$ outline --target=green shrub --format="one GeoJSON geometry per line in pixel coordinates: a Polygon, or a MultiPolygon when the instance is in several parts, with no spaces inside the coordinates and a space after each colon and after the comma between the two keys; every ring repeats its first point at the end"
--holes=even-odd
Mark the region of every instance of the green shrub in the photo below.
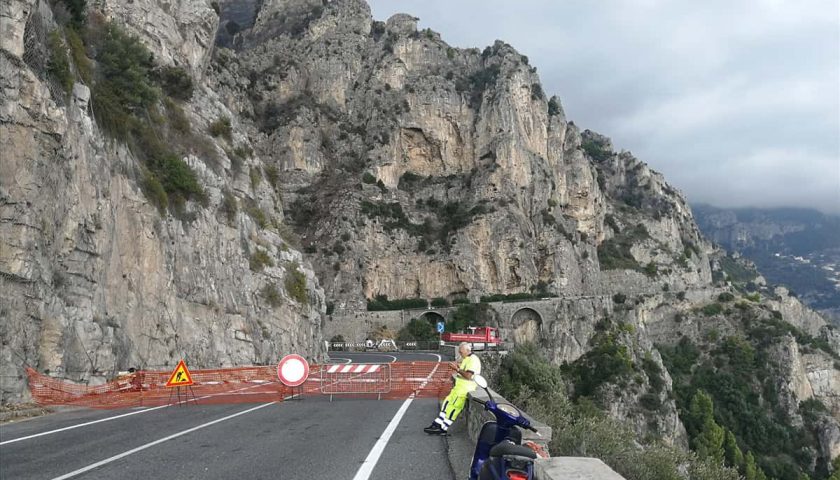
{"type": "Polygon", "coordinates": [[[588,139],[583,142],[581,146],[588,156],[597,162],[602,162],[608,159],[613,155],[612,151],[608,149],[606,145],[599,141],[594,139],[588,139]]]}
{"type": "MultiPolygon", "coordinates": [[[[599,262],[603,270],[619,269],[642,270],[641,267],[632,255],[630,248],[636,243],[649,238],[649,234],[643,225],[638,225],[632,229],[625,231],[618,231],[614,218],[607,218],[605,222],[615,226],[614,231],[618,232],[614,237],[603,242],[597,247],[599,262]]],[[[650,264],[645,268],[645,273],[653,271],[656,267],[654,264],[650,269],[650,264]]]]}
{"type": "Polygon", "coordinates": [[[560,370],[552,366],[544,359],[535,345],[530,344],[516,346],[514,350],[502,358],[497,384],[499,393],[508,399],[514,399],[520,397],[525,390],[534,394],[550,394],[565,390],[560,370]]]}
{"type": "MultiPolygon", "coordinates": [[[[326,315],[332,315],[334,312],[335,308],[335,304],[332,302],[327,302],[326,307],[326,315]]],[[[343,342],[343,339],[339,341],[343,342]]]]}
{"type": "Polygon", "coordinates": [[[428,301],[425,299],[416,298],[410,299],[388,300],[387,295],[377,295],[373,300],[369,299],[367,302],[367,311],[380,311],[395,310],[428,308],[428,301]]]}
{"type": "Polygon", "coordinates": [[[366,184],[375,184],[377,179],[374,175],[369,172],[365,172],[362,177],[362,182],[366,184]]]}
{"type": "Polygon", "coordinates": [[[306,278],[303,272],[300,271],[297,263],[294,262],[289,265],[284,282],[287,294],[294,300],[299,303],[307,303],[309,299],[308,295],[308,291],[306,283],[306,278]]]}
{"type": "Polygon", "coordinates": [[[712,316],[721,314],[723,311],[723,306],[719,303],[714,303],[703,306],[701,310],[705,316],[712,316]]]}
{"type": "Polygon", "coordinates": [[[232,223],[235,219],[238,210],[237,201],[235,197],[229,190],[225,189],[222,193],[222,201],[220,204],[219,211],[222,213],[229,223],[232,223]]]}
{"type": "Polygon", "coordinates": [[[274,262],[266,251],[259,248],[257,248],[251,255],[249,259],[249,265],[251,270],[257,272],[261,271],[267,266],[274,266],[274,262]]]}
{"type": "Polygon", "coordinates": [[[247,205],[245,210],[248,215],[255,221],[260,228],[264,229],[268,227],[269,223],[268,218],[263,210],[259,206],[254,203],[247,205]]]}
{"type": "Polygon", "coordinates": [[[535,101],[541,100],[545,100],[545,95],[541,86],[539,83],[533,83],[531,86],[531,99],[535,101]]]}
{"type": "Polygon", "coordinates": [[[277,189],[279,185],[279,172],[276,166],[272,165],[268,165],[270,166],[265,167],[265,175],[268,182],[273,188],[277,189]]]}
{"type": "Polygon", "coordinates": [[[548,103],[548,112],[549,116],[553,116],[558,115],[562,112],[562,108],[560,103],[556,96],[552,96],[548,103]]]}
{"type": "Polygon", "coordinates": [[[180,158],[173,154],[169,154],[160,159],[160,163],[156,165],[160,178],[165,189],[170,196],[175,195],[179,196],[186,200],[192,198],[202,197],[204,193],[202,188],[199,184],[191,168],[180,158]]]}
{"type": "Polygon", "coordinates": [[[208,132],[214,137],[221,137],[230,142],[232,141],[232,129],[230,117],[222,116],[218,118],[208,126],[208,132]]]}
{"type": "Polygon", "coordinates": [[[262,174],[259,168],[252,166],[249,171],[249,176],[252,189],[255,190],[257,189],[262,179],[262,174]]]}
{"type": "Polygon", "coordinates": [[[93,81],[93,65],[87,55],[84,43],[80,36],[74,28],[67,28],[65,31],[65,37],[67,41],[72,59],[81,80],[87,85],[92,85],[93,81]]]}
{"type": "Polygon", "coordinates": [[[402,341],[429,341],[436,340],[438,337],[436,330],[430,322],[423,319],[412,318],[398,333],[397,340],[402,341]]]}
{"type": "Polygon", "coordinates": [[[164,104],[168,117],[170,127],[176,132],[182,135],[189,135],[191,132],[191,124],[182,107],[173,101],[169,96],[164,99],[164,104]]]}
{"type": "Polygon", "coordinates": [[[87,4],[86,0],[62,0],[71,16],[71,24],[75,29],[80,29],[85,25],[87,18],[87,4]]]}
{"type": "Polygon", "coordinates": [[[653,277],[657,276],[658,272],[658,268],[655,263],[651,262],[649,262],[644,268],[644,272],[647,276],[653,277]]]}
{"type": "Polygon", "coordinates": [[[465,297],[460,297],[462,298],[457,298],[453,299],[452,304],[453,306],[458,305],[470,304],[470,300],[469,299],[465,297]]]}
{"type": "Polygon", "coordinates": [[[169,96],[184,101],[188,101],[192,96],[194,87],[192,77],[183,68],[172,66],[163,66],[158,69],[157,74],[157,79],[163,90],[169,96]]]}
{"type": "Polygon", "coordinates": [[[269,305],[275,308],[280,306],[284,303],[281,295],[274,283],[270,283],[265,285],[261,291],[261,295],[266,301],[269,305]]]}
{"type": "Polygon", "coordinates": [[[150,106],[159,99],[159,91],[151,75],[154,65],[153,56],[137,38],[113,24],[108,24],[105,28],[104,40],[96,58],[98,64],[97,71],[101,78],[96,83],[101,83],[100,87],[113,96],[120,108],[131,112],[135,112],[150,106]]]}
{"type": "Polygon", "coordinates": [[[447,299],[445,298],[439,297],[435,297],[437,298],[433,298],[431,302],[431,306],[436,307],[448,307],[449,303],[447,299]]]}
{"type": "Polygon", "coordinates": [[[158,210],[162,214],[165,212],[169,203],[167,193],[156,176],[151,172],[145,169],[144,168],[142,183],[142,189],[145,195],[158,210]]]}
{"type": "Polygon", "coordinates": [[[541,292],[531,293],[496,294],[488,295],[480,297],[480,302],[484,303],[501,302],[509,303],[522,301],[537,300],[543,297],[556,297],[557,295],[542,291],[541,292]]]}
{"type": "Polygon", "coordinates": [[[621,293],[616,293],[618,294],[613,295],[613,300],[615,304],[624,304],[627,298],[626,295],[621,293]]]}
{"type": "Polygon", "coordinates": [[[58,29],[51,31],[48,38],[49,57],[47,69],[48,73],[57,81],[66,95],[69,95],[74,83],[73,76],[70,69],[70,65],[66,47],[63,38],[58,29]]]}
{"type": "Polygon", "coordinates": [[[730,302],[734,300],[735,296],[731,293],[727,292],[722,292],[718,297],[718,301],[721,302],[730,302]]]}
{"type": "Polygon", "coordinates": [[[614,383],[619,380],[633,373],[633,365],[628,348],[620,342],[616,332],[599,332],[591,341],[592,349],[566,368],[574,385],[574,398],[583,397],[593,397],[603,385],[614,383]]]}

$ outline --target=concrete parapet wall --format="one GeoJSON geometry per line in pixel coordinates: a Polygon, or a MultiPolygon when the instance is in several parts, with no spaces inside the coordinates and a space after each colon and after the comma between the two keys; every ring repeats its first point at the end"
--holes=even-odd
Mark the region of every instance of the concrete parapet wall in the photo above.
{"type": "Polygon", "coordinates": [[[547,459],[538,459],[535,463],[535,476],[537,480],[624,480],[624,478],[618,474],[600,460],[596,458],[564,457],[554,457],[547,459]]]}

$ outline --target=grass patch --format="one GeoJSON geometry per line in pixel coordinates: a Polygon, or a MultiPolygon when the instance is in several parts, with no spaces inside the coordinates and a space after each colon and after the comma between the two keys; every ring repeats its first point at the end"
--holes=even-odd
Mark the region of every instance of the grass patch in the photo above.
{"type": "Polygon", "coordinates": [[[271,283],[266,285],[261,289],[260,293],[264,300],[272,307],[277,308],[283,304],[283,299],[279,291],[274,283],[271,283]]]}
{"type": "Polygon", "coordinates": [[[294,262],[289,265],[284,283],[287,294],[294,300],[299,303],[307,303],[309,300],[306,282],[306,278],[303,272],[301,272],[297,263],[294,262]]]}
{"type": "Polygon", "coordinates": [[[266,266],[273,267],[274,263],[267,251],[257,248],[251,255],[249,259],[249,266],[252,271],[259,272],[263,270],[266,266]]]}
{"type": "Polygon", "coordinates": [[[221,137],[229,143],[232,142],[232,127],[230,118],[226,116],[221,116],[208,126],[208,133],[215,138],[221,137]]]}

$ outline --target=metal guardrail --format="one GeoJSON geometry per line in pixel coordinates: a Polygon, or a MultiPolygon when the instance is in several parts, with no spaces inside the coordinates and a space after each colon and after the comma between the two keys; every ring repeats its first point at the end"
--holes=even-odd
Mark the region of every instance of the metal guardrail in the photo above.
{"type": "MultiPolygon", "coordinates": [[[[437,339],[433,341],[398,341],[394,342],[397,350],[404,351],[438,351],[440,348],[440,343],[437,339]]],[[[390,351],[386,348],[380,348],[376,345],[371,346],[363,342],[328,342],[328,351],[390,351]]]]}

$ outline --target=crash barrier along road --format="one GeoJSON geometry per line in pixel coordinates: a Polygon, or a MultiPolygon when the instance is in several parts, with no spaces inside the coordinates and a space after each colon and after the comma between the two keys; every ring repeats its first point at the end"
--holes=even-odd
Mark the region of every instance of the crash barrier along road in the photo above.
{"type": "MultiPolygon", "coordinates": [[[[405,399],[412,395],[417,398],[438,398],[446,394],[452,385],[450,370],[438,362],[422,361],[369,364],[317,364],[309,365],[309,376],[301,385],[294,387],[285,385],[278,380],[277,365],[195,370],[190,371],[194,398],[184,401],[198,401],[204,404],[255,403],[280,401],[289,396],[305,396],[336,395],[385,399],[405,399]]],[[[31,368],[26,368],[32,398],[43,406],[79,406],[110,409],[114,408],[147,407],[171,404],[170,391],[165,385],[171,376],[171,371],[137,371],[128,378],[123,378],[95,386],[81,385],[39,373],[31,368]]]]}

